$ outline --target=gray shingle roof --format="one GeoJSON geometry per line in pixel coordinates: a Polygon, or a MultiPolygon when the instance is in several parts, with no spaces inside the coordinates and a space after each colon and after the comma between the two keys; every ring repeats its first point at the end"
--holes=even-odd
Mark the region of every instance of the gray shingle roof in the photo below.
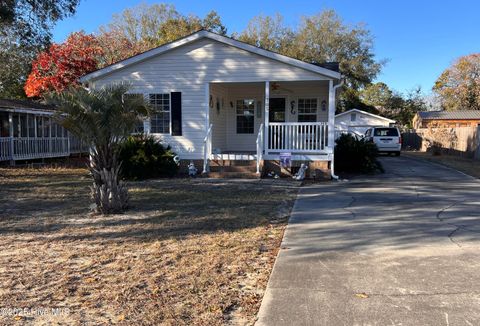
{"type": "Polygon", "coordinates": [[[56,108],[52,107],[54,106],[42,104],[37,102],[27,100],[9,99],[0,99],[0,108],[13,109],[24,109],[33,110],[48,111],[52,111],[56,108]]]}
{"type": "Polygon", "coordinates": [[[440,120],[476,120],[476,119],[480,120],[480,110],[468,110],[463,111],[424,111],[418,112],[419,116],[423,119],[440,120]]]}

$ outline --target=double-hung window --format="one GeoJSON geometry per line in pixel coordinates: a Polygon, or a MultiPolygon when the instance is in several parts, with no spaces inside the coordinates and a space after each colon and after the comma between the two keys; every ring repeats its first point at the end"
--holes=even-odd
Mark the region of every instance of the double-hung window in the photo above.
{"type": "Polygon", "coordinates": [[[315,98],[303,98],[298,100],[298,122],[316,122],[317,120],[317,99],[315,98]]]}
{"type": "Polygon", "coordinates": [[[149,101],[153,111],[151,116],[150,133],[157,133],[170,134],[170,94],[166,93],[164,94],[149,94],[149,101]]]}
{"type": "Polygon", "coordinates": [[[237,134],[254,134],[254,127],[255,105],[255,99],[244,99],[242,100],[236,100],[236,124],[237,134]]]}

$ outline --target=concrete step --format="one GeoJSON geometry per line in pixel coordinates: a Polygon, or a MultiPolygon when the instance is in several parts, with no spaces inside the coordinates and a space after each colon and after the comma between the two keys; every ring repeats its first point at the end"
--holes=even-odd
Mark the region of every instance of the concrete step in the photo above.
{"type": "Polygon", "coordinates": [[[212,167],[216,166],[227,167],[237,166],[240,167],[256,167],[256,160],[211,160],[210,162],[210,166],[212,167]]]}
{"type": "Polygon", "coordinates": [[[229,153],[231,154],[225,153],[227,154],[213,154],[212,157],[213,159],[218,160],[233,160],[231,161],[238,160],[254,160],[256,159],[256,155],[255,154],[247,153],[229,153]]]}
{"type": "Polygon", "coordinates": [[[210,167],[210,171],[213,172],[234,172],[251,173],[255,173],[256,171],[256,165],[234,166],[215,166],[211,165],[210,167]]]}
{"type": "Polygon", "coordinates": [[[214,178],[229,178],[250,179],[255,179],[259,178],[259,174],[258,176],[255,172],[209,172],[207,177],[214,178]]]}

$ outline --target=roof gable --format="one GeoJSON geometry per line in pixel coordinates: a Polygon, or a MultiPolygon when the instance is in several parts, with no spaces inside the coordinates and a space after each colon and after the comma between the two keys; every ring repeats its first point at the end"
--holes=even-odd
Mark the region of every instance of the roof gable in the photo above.
{"type": "Polygon", "coordinates": [[[372,113],[367,112],[362,110],[356,109],[351,109],[351,110],[335,115],[335,117],[339,117],[345,115],[355,112],[361,114],[362,114],[379,119],[387,121],[391,123],[395,123],[396,121],[382,116],[376,115],[372,113]]]}
{"type": "Polygon", "coordinates": [[[166,44],[126,59],[88,74],[81,77],[79,81],[85,82],[102,76],[126,67],[146,60],[174,49],[201,39],[206,38],[268,58],[296,67],[334,79],[340,79],[341,75],[340,73],[329,69],[305,62],[289,57],[270,51],[227,37],[203,30],[167,44],[166,44]]]}

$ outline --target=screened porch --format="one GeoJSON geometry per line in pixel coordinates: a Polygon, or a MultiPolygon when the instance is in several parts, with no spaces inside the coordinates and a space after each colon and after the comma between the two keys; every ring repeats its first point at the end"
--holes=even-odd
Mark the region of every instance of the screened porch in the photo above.
{"type": "Polygon", "coordinates": [[[16,110],[0,109],[0,161],[6,161],[27,160],[69,156],[70,154],[87,152],[88,148],[77,139],[73,137],[61,126],[53,121],[52,112],[37,112],[25,110],[18,111],[16,110]]]}

